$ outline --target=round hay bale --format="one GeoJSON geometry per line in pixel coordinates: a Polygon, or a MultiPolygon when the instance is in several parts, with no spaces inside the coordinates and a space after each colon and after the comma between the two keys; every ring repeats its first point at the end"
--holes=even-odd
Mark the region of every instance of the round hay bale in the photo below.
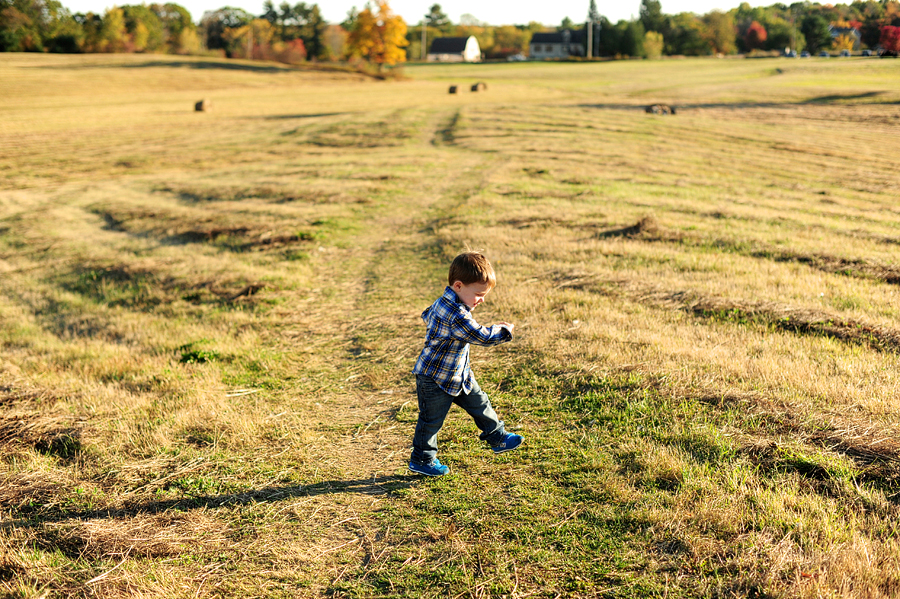
{"type": "Polygon", "coordinates": [[[487,87],[486,83],[482,82],[477,82],[471,86],[471,91],[474,92],[482,91],[487,89],[487,87]]]}
{"type": "Polygon", "coordinates": [[[674,108],[664,104],[655,104],[646,107],[645,110],[646,113],[651,114],[664,115],[675,114],[675,110],[674,108]]]}
{"type": "Polygon", "coordinates": [[[453,85],[449,87],[449,94],[456,94],[458,89],[456,85],[453,85]]]}
{"type": "Polygon", "coordinates": [[[211,109],[211,101],[204,99],[195,103],[195,111],[207,111],[211,109]]]}

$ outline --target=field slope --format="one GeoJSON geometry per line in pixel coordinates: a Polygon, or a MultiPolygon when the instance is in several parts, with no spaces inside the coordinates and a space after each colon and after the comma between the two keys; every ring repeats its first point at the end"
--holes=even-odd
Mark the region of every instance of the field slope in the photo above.
{"type": "Polygon", "coordinates": [[[162,56],[64,56],[4,54],[0,73],[0,595],[16,597],[886,597],[900,595],[900,204],[900,63],[888,60],[723,60],[407,67],[403,80],[385,82],[347,73],[295,70],[267,64],[162,56]],[[472,354],[476,373],[509,428],[526,436],[522,450],[494,457],[461,410],[453,411],[440,436],[441,457],[453,474],[425,481],[405,469],[417,411],[411,368],[423,339],[419,313],[442,291],[448,260],[466,246],[483,249],[498,270],[499,284],[476,314],[480,322],[516,322],[514,342],[472,354]],[[643,107],[660,101],[678,107],[675,116],[647,115],[643,107]],[[212,101],[211,112],[192,111],[200,99],[212,101]]]}

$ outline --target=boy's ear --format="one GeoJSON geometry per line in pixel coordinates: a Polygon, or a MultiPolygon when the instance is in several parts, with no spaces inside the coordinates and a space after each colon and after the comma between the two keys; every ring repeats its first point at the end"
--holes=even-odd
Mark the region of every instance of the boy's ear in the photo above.
{"type": "Polygon", "coordinates": [[[461,281],[457,280],[456,281],[455,280],[451,286],[451,287],[454,291],[458,291],[462,288],[463,284],[461,281]]]}

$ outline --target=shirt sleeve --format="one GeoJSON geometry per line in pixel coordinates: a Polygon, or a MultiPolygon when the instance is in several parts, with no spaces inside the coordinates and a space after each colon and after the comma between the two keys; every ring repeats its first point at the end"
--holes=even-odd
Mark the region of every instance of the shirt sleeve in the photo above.
{"type": "Polygon", "coordinates": [[[495,345],[512,340],[512,334],[509,329],[500,325],[484,326],[480,326],[468,312],[460,312],[452,320],[450,324],[450,335],[453,339],[481,346],[486,346],[495,345]]]}

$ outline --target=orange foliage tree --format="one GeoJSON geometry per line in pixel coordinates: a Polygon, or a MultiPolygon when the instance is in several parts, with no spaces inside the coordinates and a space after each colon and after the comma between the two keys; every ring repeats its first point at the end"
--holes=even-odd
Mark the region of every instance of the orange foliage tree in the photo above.
{"type": "Polygon", "coordinates": [[[385,0],[378,0],[374,14],[368,6],[357,15],[354,27],[347,38],[348,52],[351,58],[361,58],[378,65],[380,69],[384,64],[391,65],[407,60],[403,48],[410,43],[406,40],[407,26],[404,20],[399,16],[393,13],[385,0]]]}
{"type": "Polygon", "coordinates": [[[748,48],[752,49],[761,48],[768,37],[766,29],[757,21],[753,21],[749,27],[745,35],[745,43],[748,48]]]}

